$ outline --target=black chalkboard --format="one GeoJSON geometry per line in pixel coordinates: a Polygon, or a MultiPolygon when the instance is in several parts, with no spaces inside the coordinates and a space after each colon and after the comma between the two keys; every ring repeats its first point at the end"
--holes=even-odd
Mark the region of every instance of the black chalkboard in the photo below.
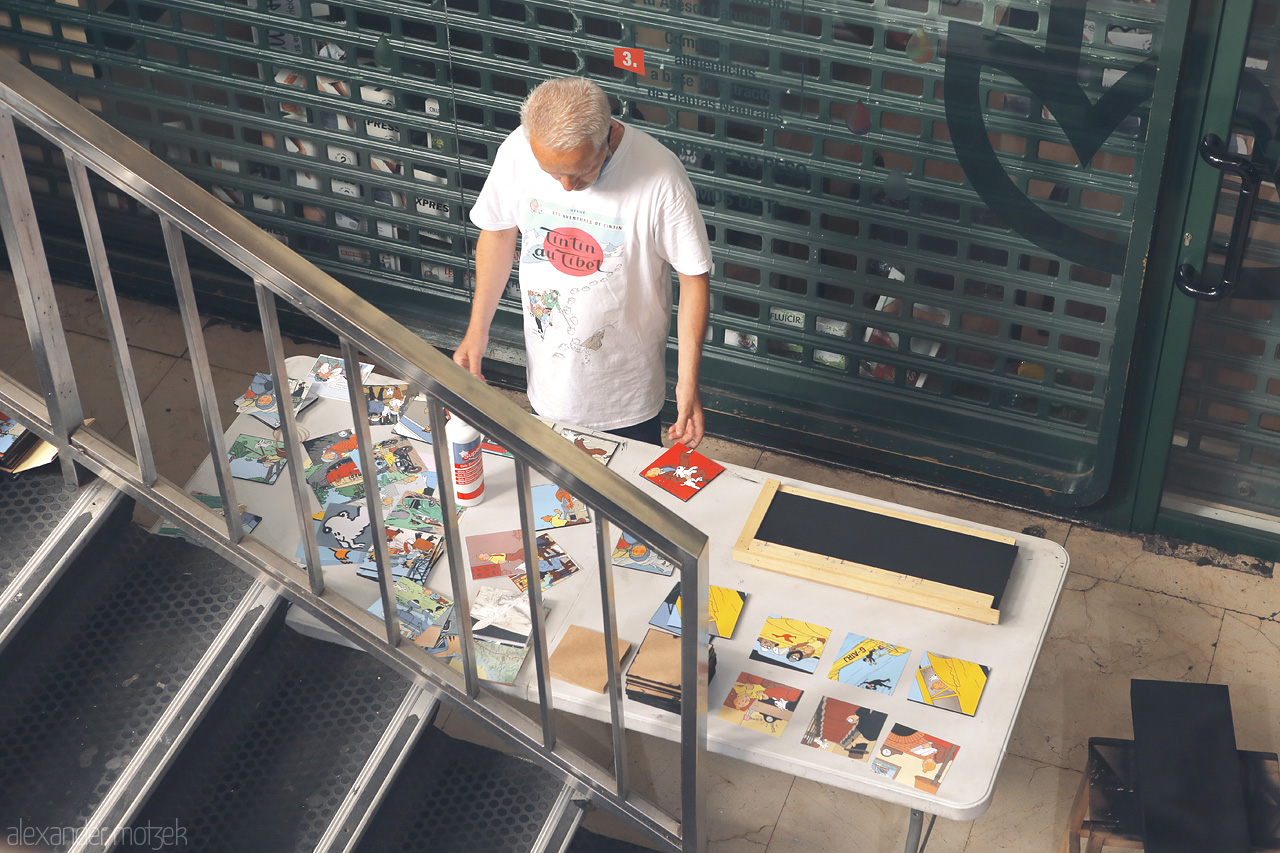
{"type": "Polygon", "coordinates": [[[758,540],[993,596],[992,608],[998,610],[1017,552],[1018,546],[910,520],[779,490],[774,496],[753,538],[758,540]]]}

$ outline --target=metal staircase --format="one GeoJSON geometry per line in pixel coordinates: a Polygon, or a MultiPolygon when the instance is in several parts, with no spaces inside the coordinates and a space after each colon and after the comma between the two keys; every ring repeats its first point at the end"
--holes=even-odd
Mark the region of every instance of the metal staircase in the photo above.
{"type": "Polygon", "coordinates": [[[146,532],[131,522],[132,503],[98,479],[77,490],[64,487],[59,469],[51,467],[0,480],[0,527],[4,541],[0,678],[0,837],[22,848],[64,851],[108,850],[309,851],[515,853],[638,849],[613,840],[574,836],[584,803],[573,787],[532,761],[450,737],[430,724],[441,704],[432,691],[357,650],[306,638],[283,625],[285,599],[205,548],[146,532]]]}
{"type": "MultiPolygon", "coordinates": [[[[576,832],[584,808],[602,808],[659,850],[703,851],[707,690],[707,538],[517,408],[514,404],[13,61],[0,53],[0,232],[14,273],[40,387],[32,389],[0,370],[0,409],[58,448],[60,465],[0,479],[0,844],[38,850],[383,851],[624,851],[626,846],[576,832]],[[215,514],[157,469],[93,198],[107,183],[145,204],[163,233],[222,505],[238,506],[186,252],[190,240],[238,269],[260,310],[264,345],[276,387],[288,387],[276,303],[290,305],[337,336],[350,376],[367,356],[427,396],[434,433],[443,434],[445,406],[513,452],[526,547],[534,541],[530,471],[552,478],[593,509],[606,650],[618,643],[609,559],[612,523],[637,535],[681,570],[687,625],[682,641],[681,814],[670,815],[628,785],[625,714],[616,656],[608,653],[613,755],[609,767],[591,760],[557,731],[539,584],[530,584],[537,714],[526,713],[481,686],[471,645],[467,594],[455,596],[464,662],[459,673],[401,638],[394,606],[381,619],[325,587],[299,464],[288,468],[306,566],[244,533],[238,513],[215,514]],[[21,131],[59,145],[101,305],[128,423],[125,449],[94,431],[80,399],[22,158],[21,131]],[[501,741],[502,753],[452,741],[429,725],[442,702],[501,741]],[[303,607],[355,649],[299,637],[281,623],[284,607],[303,607]],[[129,521],[134,502],[182,527],[196,544],[147,534],[129,521]]],[[[452,590],[466,590],[452,484],[446,476],[441,488],[452,590]]],[[[383,600],[393,600],[379,504],[370,503],[383,600]]],[[[281,430],[290,448],[300,446],[300,431],[286,406],[281,430]]],[[[360,451],[371,447],[368,424],[354,420],[360,451]]],[[[441,442],[435,443],[436,470],[448,470],[441,442]]],[[[366,493],[378,492],[373,472],[365,471],[366,493]]],[[[356,387],[352,412],[364,405],[356,387]]]]}

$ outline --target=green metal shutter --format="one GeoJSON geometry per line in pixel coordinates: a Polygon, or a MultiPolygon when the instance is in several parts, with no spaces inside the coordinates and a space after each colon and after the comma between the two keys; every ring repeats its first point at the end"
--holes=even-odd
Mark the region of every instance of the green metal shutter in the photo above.
{"type": "MultiPolygon", "coordinates": [[[[311,3],[289,0],[64,3],[12,0],[0,19],[0,40],[117,125],[330,272],[391,304],[416,303],[462,327],[469,291],[467,210],[530,85],[550,75],[584,74],[604,84],[624,118],[664,141],[686,163],[710,229],[715,258],[712,319],[704,366],[706,398],[724,414],[718,425],[767,442],[922,471],[950,481],[1054,505],[1083,505],[1103,495],[1109,480],[1183,26],[1166,26],[1167,3],[985,3],[968,0],[525,2],[494,0],[311,3]]],[[[507,335],[516,337],[521,305],[504,302],[507,335]]]]}

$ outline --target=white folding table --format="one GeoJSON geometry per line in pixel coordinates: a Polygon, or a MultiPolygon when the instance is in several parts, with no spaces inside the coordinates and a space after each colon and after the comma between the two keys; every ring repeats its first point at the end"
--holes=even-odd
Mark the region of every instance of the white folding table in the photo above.
{"type": "MultiPolygon", "coordinates": [[[[1067,574],[1069,556],[1061,546],[1047,540],[862,497],[863,503],[1008,535],[1017,541],[1018,553],[1000,607],[1000,624],[988,625],[756,568],[733,559],[732,549],[767,478],[822,493],[841,496],[837,490],[732,465],[685,503],[639,476],[663,449],[629,441],[614,456],[609,467],[709,535],[711,584],[748,593],[734,636],[716,639],[717,673],[709,688],[708,747],[711,751],[908,807],[912,812],[907,851],[916,850],[924,813],[956,820],[972,820],[988,808],[1018,713],[1067,574]],[[936,795],[873,773],[870,765],[801,744],[801,737],[823,695],[887,713],[882,739],[895,723],[936,736],[960,748],[936,795]],[[909,683],[926,651],[990,666],[989,679],[973,718],[907,700],[909,683]],[[790,722],[778,738],[715,718],[737,675],[745,671],[804,690],[790,722]],[[826,678],[846,634],[851,632],[913,649],[894,694],[886,695],[826,678]],[[831,628],[831,635],[815,673],[799,673],[748,659],[759,629],[773,613],[831,628]]],[[[548,645],[552,652],[570,624],[602,629],[592,523],[548,531],[583,570],[545,591],[548,645]]],[[[638,648],[653,615],[678,578],[617,567],[614,572],[619,637],[638,648]]],[[[264,519],[253,535],[286,556],[295,555],[299,539],[287,473],[274,486],[235,480],[238,500],[264,519]]],[[[459,525],[464,536],[519,528],[513,461],[485,453],[485,501],[464,513],[459,525]]],[[[611,719],[608,697],[557,680],[553,683],[556,708],[606,722],[611,719]]],[[[629,700],[625,703],[627,728],[675,741],[681,737],[677,715],[629,700]]],[[[311,438],[351,426],[348,402],[324,399],[301,412],[299,424],[311,438]]],[[[326,586],[364,607],[379,599],[377,583],[357,577],[352,566],[326,567],[326,586]]],[[[287,622],[302,633],[343,643],[343,639],[301,609],[291,607],[287,622]]],[[[527,660],[514,686],[485,685],[495,691],[537,702],[533,663],[527,660]]],[[[271,429],[243,414],[227,429],[228,444],[240,433],[269,436],[271,429]]],[[[429,575],[427,586],[452,597],[446,556],[429,575]]],[[[211,463],[206,459],[188,488],[217,494],[211,463]]],[[[481,585],[515,588],[505,577],[469,581],[471,595],[481,585]]],[[[303,376],[313,359],[297,356],[289,360],[290,375],[303,376]]],[[[434,467],[431,446],[418,443],[422,459],[434,467]]],[[[390,427],[372,427],[375,441],[390,434],[390,427]]]]}

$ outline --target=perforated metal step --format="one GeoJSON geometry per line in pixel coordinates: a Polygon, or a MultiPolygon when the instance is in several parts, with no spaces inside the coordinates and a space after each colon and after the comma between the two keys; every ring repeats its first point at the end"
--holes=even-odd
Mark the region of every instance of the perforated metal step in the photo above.
{"type": "Polygon", "coordinates": [[[0,590],[4,589],[19,573],[67,513],[77,497],[78,490],[65,485],[60,468],[53,466],[27,472],[17,478],[0,473],[0,590]]]}
{"type": "MultiPolygon", "coordinates": [[[[304,637],[279,625],[232,678],[158,791],[135,818],[134,827],[173,827],[172,849],[276,853],[314,850],[408,691],[410,683],[361,652],[304,637]]],[[[155,838],[136,831],[119,850],[156,850],[155,838]]]]}
{"type": "Polygon", "coordinates": [[[451,737],[434,727],[427,728],[357,849],[359,853],[530,853],[555,805],[563,787],[558,779],[534,763],[451,737]]]}
{"type": "MultiPolygon", "coordinates": [[[[130,524],[105,540],[100,538],[70,567],[0,658],[0,826],[81,827],[120,776],[216,638],[251,585],[248,577],[203,549],[175,540],[155,537],[130,524]]],[[[67,831],[54,849],[66,850],[75,836],[67,831]]]]}
{"type": "Polygon", "coordinates": [[[117,490],[100,480],[94,480],[79,488],[66,487],[59,468],[35,469],[16,478],[0,474],[0,652],[5,647],[74,559],[102,528],[122,524],[133,503],[117,490]]]}

